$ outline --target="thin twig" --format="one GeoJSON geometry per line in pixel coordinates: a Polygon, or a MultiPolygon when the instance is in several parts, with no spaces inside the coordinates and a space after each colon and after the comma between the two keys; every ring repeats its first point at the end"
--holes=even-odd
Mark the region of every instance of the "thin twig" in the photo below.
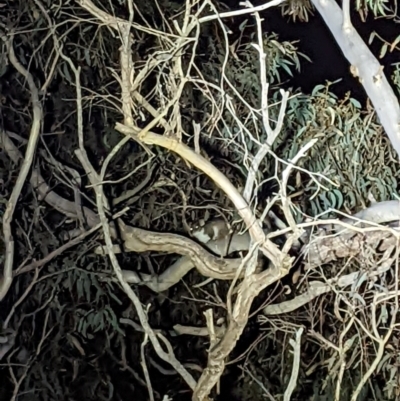
{"type": "Polygon", "coordinates": [[[296,386],[299,370],[300,363],[301,345],[301,337],[304,329],[301,327],[296,333],[295,341],[290,340],[290,344],[293,348],[294,356],[293,361],[292,372],[290,380],[287,388],[284,394],[284,401],[290,401],[291,396],[296,386]]]}
{"type": "Polygon", "coordinates": [[[143,372],[145,377],[146,385],[148,390],[149,396],[150,401],[154,401],[154,395],[151,382],[150,376],[147,368],[145,352],[145,348],[148,341],[148,337],[147,333],[145,333],[143,343],[142,341],[141,348],[141,364],[143,372]]]}

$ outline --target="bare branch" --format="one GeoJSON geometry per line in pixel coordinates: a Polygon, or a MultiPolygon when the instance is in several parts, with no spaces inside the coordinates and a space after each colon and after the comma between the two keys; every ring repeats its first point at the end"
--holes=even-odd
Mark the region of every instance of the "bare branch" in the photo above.
{"type": "Polygon", "coordinates": [[[22,189],[30,170],[38,141],[43,117],[42,106],[39,100],[38,90],[36,86],[32,75],[22,65],[17,59],[13,49],[13,38],[7,39],[3,34],[1,39],[7,43],[9,58],[11,63],[18,72],[23,75],[27,82],[31,93],[31,99],[33,110],[33,119],[25,156],[17,179],[7,205],[3,218],[3,231],[5,247],[5,256],[3,276],[0,282],[0,301],[5,297],[12,283],[12,272],[14,257],[14,242],[12,234],[11,224],[16,206],[22,189]]]}

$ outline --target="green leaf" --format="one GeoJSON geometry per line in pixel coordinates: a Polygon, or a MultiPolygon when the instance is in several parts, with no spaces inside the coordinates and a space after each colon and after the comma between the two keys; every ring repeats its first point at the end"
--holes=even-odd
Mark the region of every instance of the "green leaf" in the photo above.
{"type": "Polygon", "coordinates": [[[385,56],[388,48],[388,45],[386,43],[382,46],[379,56],[380,60],[381,59],[385,56]]]}

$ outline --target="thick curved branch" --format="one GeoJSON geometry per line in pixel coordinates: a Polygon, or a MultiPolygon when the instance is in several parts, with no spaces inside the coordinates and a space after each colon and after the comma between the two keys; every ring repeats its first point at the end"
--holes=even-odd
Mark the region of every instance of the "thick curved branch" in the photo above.
{"type": "MultiPolygon", "coordinates": [[[[189,256],[182,256],[173,264],[167,268],[164,272],[157,276],[142,274],[139,277],[137,273],[132,271],[123,270],[124,277],[130,284],[142,284],[156,292],[163,292],[179,282],[189,271],[196,267],[194,262],[189,256]]],[[[251,238],[247,231],[243,234],[234,234],[232,237],[228,236],[224,238],[203,243],[204,247],[221,257],[224,257],[234,252],[249,250],[251,238]]],[[[235,278],[237,268],[240,265],[241,259],[225,259],[226,267],[225,267],[223,280],[231,280],[235,278]]],[[[212,278],[216,278],[210,270],[207,275],[212,278]]]]}
{"type": "Polygon", "coordinates": [[[149,131],[142,138],[139,130],[117,123],[115,128],[123,134],[131,136],[135,140],[150,145],[157,145],[173,151],[210,177],[226,194],[233,203],[249,230],[251,236],[256,242],[260,244],[260,249],[271,261],[276,267],[288,262],[286,257],[273,242],[265,238],[265,235],[261,227],[257,224],[257,220],[246,202],[235,186],[228,180],[226,176],[222,173],[203,157],[192,150],[189,147],[173,138],[153,133],[149,131]]]}
{"type": "Polygon", "coordinates": [[[127,226],[120,221],[121,235],[124,241],[124,248],[129,251],[140,252],[153,251],[175,253],[189,257],[200,273],[206,276],[225,280],[234,278],[239,267],[242,262],[242,259],[224,259],[214,256],[205,250],[202,246],[191,240],[180,235],[168,233],[158,233],[127,226]]]}

